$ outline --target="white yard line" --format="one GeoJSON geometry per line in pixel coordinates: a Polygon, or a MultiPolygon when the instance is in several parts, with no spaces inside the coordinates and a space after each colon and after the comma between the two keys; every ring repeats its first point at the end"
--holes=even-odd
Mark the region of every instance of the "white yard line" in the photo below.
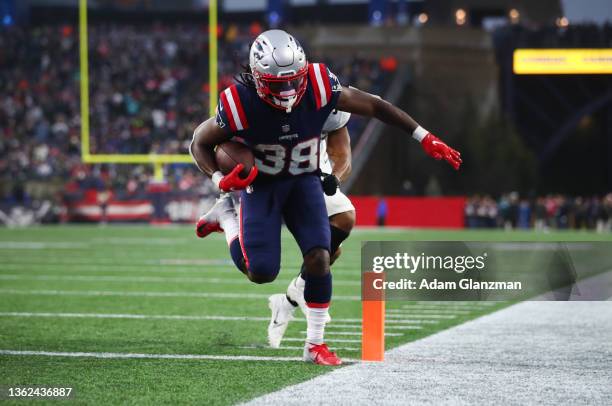
{"type": "Polygon", "coordinates": [[[405,318],[401,319],[393,318],[386,318],[385,321],[386,324],[438,324],[440,320],[425,320],[417,318],[405,318]]]}
{"type": "MultiPolygon", "coordinates": [[[[251,283],[245,278],[238,279],[236,278],[213,278],[191,277],[175,277],[123,276],[103,276],[81,275],[40,275],[6,274],[0,274],[0,280],[24,280],[47,281],[84,282],[119,282],[123,283],[127,282],[148,283],[210,283],[223,284],[246,285],[251,283]]],[[[339,286],[360,286],[360,282],[356,281],[352,281],[334,280],[334,285],[339,286]]],[[[287,278],[286,283],[291,281],[287,278]]]]}
{"type": "MultiPolygon", "coordinates": [[[[251,345],[249,346],[238,346],[237,348],[245,349],[266,350],[303,350],[305,346],[283,346],[279,348],[263,347],[261,346],[251,345]]],[[[353,347],[340,347],[334,346],[330,349],[338,351],[361,351],[361,348],[353,347]]]]}
{"type": "MultiPolygon", "coordinates": [[[[458,301],[460,302],[454,301],[419,301],[415,303],[418,305],[432,305],[447,306],[451,305],[458,306],[472,306],[476,305],[485,307],[494,306],[499,302],[484,302],[462,301],[458,301]]],[[[410,305],[404,305],[407,306],[412,306],[410,305]]]]}
{"type": "Polygon", "coordinates": [[[387,314],[401,314],[405,315],[424,314],[447,314],[462,315],[466,315],[472,313],[472,311],[466,310],[457,310],[435,309],[426,309],[416,308],[414,309],[387,309],[387,314]]]}
{"type": "MultiPolygon", "coordinates": [[[[326,331],[338,329],[348,329],[357,330],[361,331],[363,325],[359,324],[334,324],[335,317],[330,324],[326,325],[326,331]]],[[[386,325],[385,328],[392,330],[419,330],[423,328],[421,325],[386,325]]]]}
{"type": "Polygon", "coordinates": [[[0,249],[14,249],[33,250],[56,249],[82,249],[91,248],[90,243],[78,242],[45,242],[23,241],[0,241],[0,249]]]}
{"type": "Polygon", "coordinates": [[[424,328],[420,325],[409,325],[401,326],[389,325],[385,325],[385,329],[408,330],[420,330],[424,328]]]}
{"type": "MultiPolygon", "coordinates": [[[[327,336],[361,336],[363,332],[352,332],[332,331],[326,331],[325,334],[327,336]]],[[[405,334],[401,333],[385,333],[385,336],[402,336],[405,334]]],[[[308,332],[304,331],[300,332],[305,335],[308,332]]]]}
{"type": "MultiPolygon", "coordinates": [[[[336,343],[361,343],[361,339],[339,339],[336,338],[332,339],[326,340],[327,344],[336,343]]],[[[306,340],[302,337],[303,338],[293,337],[287,337],[282,339],[283,342],[302,342],[302,343],[306,340]]]]}
{"type": "Polygon", "coordinates": [[[90,318],[113,319],[128,319],[151,320],[200,320],[205,321],[209,320],[222,321],[269,321],[270,317],[231,316],[211,315],[155,315],[133,314],[114,314],[92,313],[61,313],[39,312],[0,312],[0,317],[29,317],[52,318],[90,318]]]}
{"type": "MultiPolygon", "coordinates": [[[[239,293],[217,292],[187,292],[183,291],[169,292],[141,291],[104,291],[82,290],[29,290],[7,289],[0,289],[1,294],[25,295],[36,296],[108,296],[131,297],[184,297],[207,298],[242,299],[267,299],[271,294],[239,293]]],[[[356,301],[360,300],[360,296],[347,296],[337,295],[333,297],[333,301],[356,301]]]]}
{"type": "Polygon", "coordinates": [[[362,363],[335,370],[310,380],[255,399],[247,404],[252,405],[298,405],[303,403],[303,394],[308,394],[309,404],[394,405],[416,404],[420,405],[527,404],[532,405],[585,404],[612,405],[612,393],[609,389],[612,378],[612,302],[524,302],[388,351],[384,363],[362,363]]]}
{"type": "MultiPolygon", "coordinates": [[[[293,362],[298,361],[303,361],[302,357],[259,356],[243,355],[219,355],[197,354],[158,354],[136,353],[91,352],[66,352],[44,351],[14,350],[0,349],[0,355],[11,356],[37,356],[60,357],[87,358],[118,359],[167,359],[190,360],[208,360],[231,361],[289,361],[293,362]]],[[[345,358],[344,361],[350,363],[361,362],[356,359],[345,358]]]]}
{"type": "Polygon", "coordinates": [[[424,319],[453,319],[457,317],[455,315],[451,315],[429,314],[416,314],[412,313],[398,314],[393,313],[391,314],[387,314],[386,317],[390,319],[404,319],[406,316],[419,318],[424,319]]]}
{"type": "MultiPolygon", "coordinates": [[[[108,313],[75,313],[53,312],[0,312],[0,317],[21,317],[28,318],[32,317],[49,318],[87,318],[118,319],[163,320],[200,320],[204,321],[208,320],[231,321],[255,321],[259,322],[264,321],[268,322],[271,316],[238,316],[216,315],[158,315],[136,314],[108,313]]],[[[359,319],[345,318],[334,318],[330,326],[335,322],[344,323],[351,323],[356,321],[360,321],[359,319]]],[[[295,318],[294,322],[305,322],[305,319],[295,318]]],[[[405,326],[397,326],[397,328],[402,328],[405,326]]]]}
{"type": "Polygon", "coordinates": [[[301,361],[302,357],[283,357],[238,355],[234,356],[226,355],[185,354],[156,354],[134,353],[91,352],[64,352],[42,351],[12,350],[0,350],[0,355],[15,356],[38,356],[61,357],[92,358],[117,359],[176,359],[199,360],[245,361],[301,361]]]}

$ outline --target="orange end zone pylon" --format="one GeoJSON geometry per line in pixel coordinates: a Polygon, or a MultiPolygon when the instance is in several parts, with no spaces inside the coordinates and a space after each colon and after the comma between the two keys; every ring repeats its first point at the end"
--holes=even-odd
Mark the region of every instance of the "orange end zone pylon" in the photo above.
{"type": "Polygon", "coordinates": [[[365,272],[362,277],[362,361],[384,361],[385,341],[384,329],[385,321],[385,304],[384,291],[373,289],[373,283],[374,279],[380,279],[384,280],[384,274],[371,272],[365,272]]]}

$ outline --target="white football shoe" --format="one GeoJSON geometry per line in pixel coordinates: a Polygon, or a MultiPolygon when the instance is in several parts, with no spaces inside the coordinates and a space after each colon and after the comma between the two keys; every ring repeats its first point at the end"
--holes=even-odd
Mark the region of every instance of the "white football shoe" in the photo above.
{"type": "Polygon", "coordinates": [[[269,307],[271,311],[271,319],[268,328],[268,342],[271,348],[279,348],[282,340],[290,321],[294,319],[295,308],[288,300],[285,294],[275,294],[269,297],[269,307]]]}
{"type": "Polygon", "coordinates": [[[196,233],[199,238],[204,238],[214,232],[222,232],[224,231],[220,224],[221,218],[225,216],[231,216],[236,217],[236,215],[232,199],[230,193],[225,193],[220,195],[220,196],[215,203],[212,208],[199,219],[196,226],[196,233]]]}

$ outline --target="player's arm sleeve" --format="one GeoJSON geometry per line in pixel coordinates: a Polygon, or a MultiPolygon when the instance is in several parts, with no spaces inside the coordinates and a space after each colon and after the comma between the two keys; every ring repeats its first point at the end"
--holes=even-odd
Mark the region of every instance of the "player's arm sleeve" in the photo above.
{"type": "Polygon", "coordinates": [[[351,116],[351,114],[347,112],[337,110],[333,110],[330,114],[325,122],[322,130],[325,134],[333,131],[338,130],[346,126],[351,116]]]}
{"type": "Polygon", "coordinates": [[[243,103],[242,102],[236,85],[232,85],[224,90],[220,95],[216,111],[216,115],[215,119],[217,126],[231,133],[236,133],[245,130],[249,127],[243,103]]]}
{"type": "Polygon", "coordinates": [[[325,64],[319,63],[311,63],[309,66],[309,79],[312,84],[312,88],[314,93],[314,98],[317,110],[322,109],[320,110],[326,109],[328,111],[335,109],[342,87],[337,77],[327,68],[325,64]]]}

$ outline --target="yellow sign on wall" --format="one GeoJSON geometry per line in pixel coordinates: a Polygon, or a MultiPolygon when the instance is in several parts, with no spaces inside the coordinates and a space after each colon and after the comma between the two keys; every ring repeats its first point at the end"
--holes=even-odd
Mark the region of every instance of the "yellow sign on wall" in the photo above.
{"type": "Polygon", "coordinates": [[[518,49],[514,51],[513,62],[513,70],[515,74],[612,74],[612,49],[518,49]]]}

